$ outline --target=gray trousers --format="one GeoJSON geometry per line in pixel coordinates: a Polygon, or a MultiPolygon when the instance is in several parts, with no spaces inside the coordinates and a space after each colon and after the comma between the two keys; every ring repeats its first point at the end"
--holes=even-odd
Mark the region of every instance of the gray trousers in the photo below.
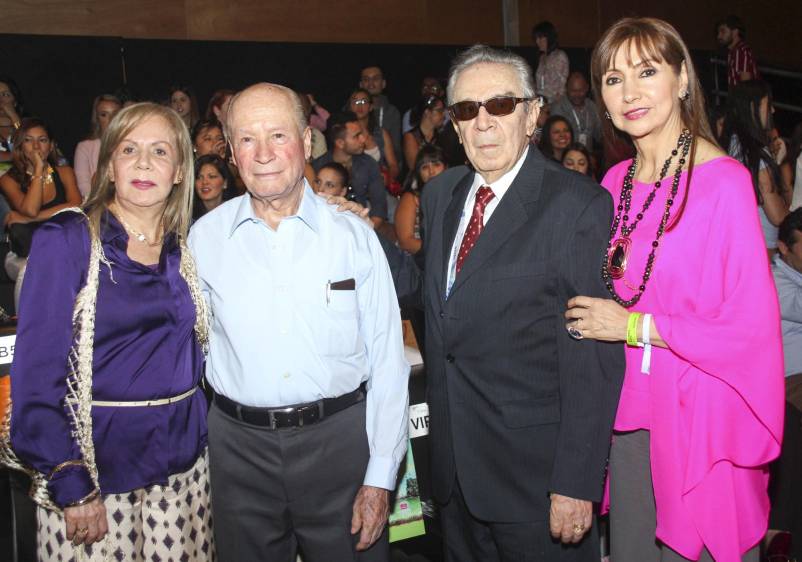
{"type": "MultiPolygon", "coordinates": [[[[624,433],[615,433],[610,455],[610,519],[611,543],[610,562],[684,562],[688,560],[655,539],[656,521],[655,503],[649,457],[649,432],[644,430],[624,433]]],[[[743,562],[759,562],[759,547],[756,546],[742,557],[743,562]]],[[[703,549],[699,562],[714,562],[707,549],[703,549]]]]}
{"type": "Polygon", "coordinates": [[[350,533],[353,501],[363,481],[369,458],[369,449],[365,425],[365,405],[363,401],[316,424],[303,427],[273,430],[240,422],[224,413],[213,404],[209,413],[209,450],[215,537],[219,562],[294,562],[299,547],[305,562],[386,562],[389,558],[389,544],[386,530],[376,544],[361,554],[354,550],[359,537],[350,533]]]}

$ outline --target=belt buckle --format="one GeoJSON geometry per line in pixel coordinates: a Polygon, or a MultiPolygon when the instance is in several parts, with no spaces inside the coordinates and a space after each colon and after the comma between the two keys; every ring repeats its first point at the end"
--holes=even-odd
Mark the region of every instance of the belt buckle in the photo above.
{"type": "Polygon", "coordinates": [[[310,422],[314,423],[322,419],[322,401],[317,401],[317,402],[306,405],[298,409],[299,419],[298,427],[303,427],[305,422],[304,421],[304,414],[307,412],[313,412],[310,422]]]}
{"type": "Polygon", "coordinates": [[[276,419],[275,414],[291,414],[297,410],[293,407],[287,407],[285,408],[277,409],[273,409],[269,410],[268,415],[271,430],[275,430],[279,428],[276,419]]]}

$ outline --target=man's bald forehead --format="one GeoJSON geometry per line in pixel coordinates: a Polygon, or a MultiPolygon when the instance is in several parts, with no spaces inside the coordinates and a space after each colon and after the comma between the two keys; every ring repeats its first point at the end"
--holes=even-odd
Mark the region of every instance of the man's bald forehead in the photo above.
{"type": "Polygon", "coordinates": [[[267,101],[272,101],[273,96],[282,96],[289,101],[292,99],[292,90],[280,85],[268,83],[257,83],[235,94],[230,102],[228,115],[230,120],[231,115],[235,113],[237,105],[247,101],[256,101],[260,100],[267,101]]]}
{"type": "Polygon", "coordinates": [[[269,83],[257,83],[241,91],[234,95],[229,105],[226,127],[229,132],[235,120],[237,110],[237,106],[241,107],[243,103],[247,102],[261,104],[266,106],[284,103],[288,104],[295,114],[300,130],[304,129],[306,125],[299,97],[293,90],[282,85],[269,83]],[[302,118],[299,120],[299,113],[302,118]]]}

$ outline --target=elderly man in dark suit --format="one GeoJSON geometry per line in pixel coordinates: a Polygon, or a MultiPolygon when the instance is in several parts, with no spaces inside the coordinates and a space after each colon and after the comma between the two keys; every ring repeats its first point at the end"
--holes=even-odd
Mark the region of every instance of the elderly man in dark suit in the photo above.
{"type": "Polygon", "coordinates": [[[448,100],[453,123],[474,169],[452,168],[427,185],[423,197],[425,274],[417,274],[413,261],[397,255],[389,257],[400,296],[413,290],[423,295],[427,329],[426,361],[434,495],[440,506],[448,561],[598,561],[598,539],[593,524],[592,503],[601,499],[612,426],[624,370],[623,347],[571,338],[562,318],[568,299],[579,294],[605,295],[599,269],[608,239],[613,203],[608,193],[591,180],[547,160],[529,143],[539,112],[528,64],[520,56],[476,45],[458,56],[449,75],[448,100]]]}

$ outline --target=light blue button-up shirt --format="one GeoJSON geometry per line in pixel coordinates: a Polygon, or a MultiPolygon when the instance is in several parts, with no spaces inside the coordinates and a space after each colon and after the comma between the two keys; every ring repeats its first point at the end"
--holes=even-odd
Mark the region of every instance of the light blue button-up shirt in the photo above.
{"type": "Polygon", "coordinates": [[[353,391],[364,381],[368,384],[366,429],[371,455],[364,484],[393,490],[398,468],[407,448],[409,367],[404,357],[400,315],[391,274],[379,242],[370,227],[352,213],[342,213],[316,195],[306,183],[297,214],[284,218],[275,231],[255,215],[249,193],[227,202],[201,218],[191,229],[188,243],[196,259],[201,288],[211,307],[212,319],[209,354],[205,373],[215,391],[246,406],[279,407],[334,397],[353,391]],[[353,279],[356,290],[333,290],[331,283],[353,279]]]}
{"type": "Polygon", "coordinates": [[[775,255],[772,267],[780,304],[784,355],[785,371],[786,376],[802,373],[802,274],[782,260],[781,255],[775,255]]]}

